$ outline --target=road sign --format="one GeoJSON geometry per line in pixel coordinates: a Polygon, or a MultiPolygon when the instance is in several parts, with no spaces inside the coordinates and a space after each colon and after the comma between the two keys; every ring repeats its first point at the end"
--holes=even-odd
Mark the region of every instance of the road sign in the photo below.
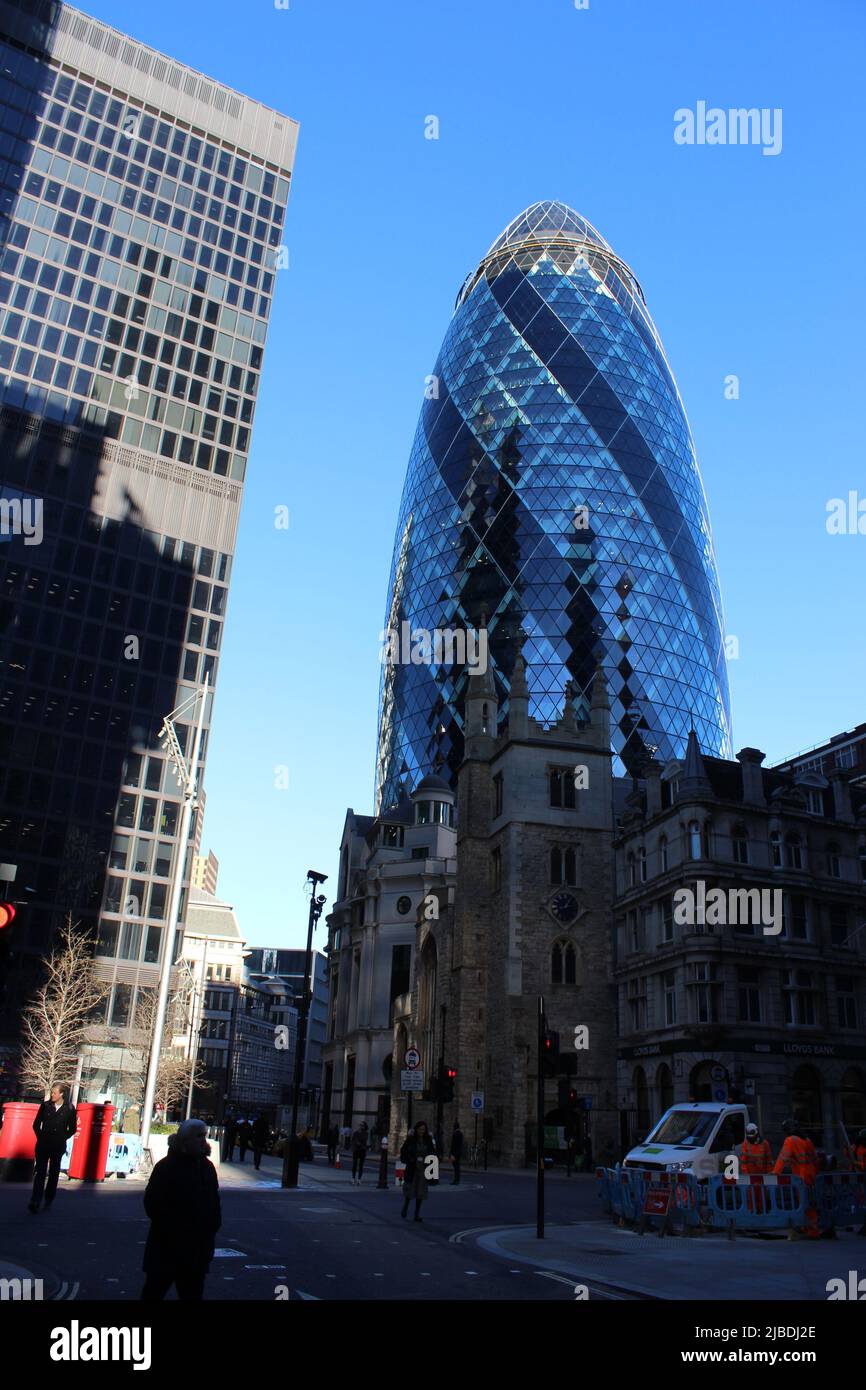
{"type": "Polygon", "coordinates": [[[720,1082],[727,1079],[727,1072],[725,1068],[717,1064],[711,1067],[711,1079],[715,1082],[720,1082]]]}
{"type": "Polygon", "coordinates": [[[424,1077],[423,1072],[413,1069],[401,1069],[401,1090],[405,1092],[421,1092],[424,1088],[424,1077]]]}
{"type": "Polygon", "coordinates": [[[655,1216],[667,1216],[670,1207],[671,1189],[650,1186],[646,1189],[642,1211],[644,1215],[655,1216]]]}
{"type": "Polygon", "coordinates": [[[484,1106],[484,1092],[473,1092],[471,1095],[470,1106],[471,1110],[477,1113],[483,1112],[484,1106]]]}
{"type": "Polygon", "coordinates": [[[714,1099],[718,1102],[722,1102],[726,1101],[728,1097],[726,1089],[718,1088],[714,1092],[714,1099]]]}
{"type": "Polygon", "coordinates": [[[420,1066],[421,1060],[420,1053],[417,1048],[411,1047],[406,1050],[404,1057],[404,1065],[407,1070],[415,1070],[420,1066]]]}

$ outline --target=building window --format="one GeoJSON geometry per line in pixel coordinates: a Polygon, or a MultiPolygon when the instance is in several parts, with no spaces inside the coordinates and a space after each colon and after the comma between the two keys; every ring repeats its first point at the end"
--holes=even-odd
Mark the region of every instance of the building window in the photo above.
{"type": "Polygon", "coordinates": [[[737,967],[737,1017],[739,1022],[761,1023],[760,971],[750,967],[737,967]]]}
{"type": "Polygon", "coordinates": [[[493,849],[491,856],[491,887],[492,891],[497,891],[501,888],[502,876],[502,866],[501,851],[498,847],[493,849]]]}
{"type": "Polygon", "coordinates": [[[663,973],[662,978],[665,1023],[669,1026],[675,1025],[677,1021],[676,972],[672,970],[663,973]]]}
{"type": "Polygon", "coordinates": [[[550,860],[550,877],[552,885],[576,886],[576,857],[575,850],[571,848],[564,850],[555,846],[551,851],[550,860]]]}
{"type": "Polygon", "coordinates": [[[664,943],[671,943],[674,939],[674,909],[672,896],[666,896],[661,902],[662,932],[662,939],[664,943]]]}
{"type": "Polygon", "coordinates": [[[646,977],[633,977],[629,979],[627,988],[631,1030],[636,1031],[645,1030],[647,1022],[646,977]]]}
{"type": "Polygon", "coordinates": [[[791,1025],[813,1026],[816,1022],[817,1012],[817,998],[812,971],[798,969],[785,971],[783,975],[783,1014],[785,1023],[791,1025]]]}
{"type": "Polygon", "coordinates": [[[628,887],[635,887],[637,879],[636,870],[636,862],[634,854],[630,853],[627,860],[628,874],[628,887]]]}
{"type": "Polygon", "coordinates": [[[549,774],[549,804],[554,807],[562,807],[568,809],[575,809],[575,790],[574,775],[571,769],[552,769],[549,774]]]}
{"type": "Polygon", "coordinates": [[[503,811],[503,773],[498,773],[493,777],[494,800],[494,818],[500,816],[503,811]]]}
{"type": "Polygon", "coordinates": [[[626,915],[626,931],[628,944],[628,948],[632,951],[638,951],[640,947],[638,919],[636,910],[629,910],[626,915]]]}
{"type": "Polygon", "coordinates": [[[748,833],[744,825],[735,825],[732,830],[732,851],[734,863],[745,865],[749,863],[749,852],[748,833]]]}
{"type": "Polygon", "coordinates": [[[856,989],[854,977],[845,976],[836,978],[837,1006],[837,1015],[839,1027],[843,1029],[856,1030],[858,1026],[858,1015],[856,989]]]}
{"type": "Polygon", "coordinates": [[[827,845],[826,856],[827,871],[830,876],[839,879],[842,877],[841,870],[841,862],[839,845],[835,842],[832,842],[827,845]]]}
{"type": "Polygon", "coordinates": [[[551,980],[553,984],[576,984],[576,953],[574,944],[569,941],[558,941],[553,945],[551,959],[551,980]]]}
{"type": "Polygon", "coordinates": [[[854,745],[848,745],[847,747],[836,749],[834,761],[837,768],[848,769],[854,768],[856,764],[856,751],[854,745]]]}
{"type": "Polygon", "coordinates": [[[782,844],[782,838],[779,830],[773,830],[770,835],[770,841],[771,864],[773,868],[781,868],[783,863],[782,844]]]}
{"type": "Polygon", "coordinates": [[[696,821],[691,821],[688,826],[689,848],[689,855],[692,860],[700,860],[702,857],[702,840],[700,823],[696,821]]]}
{"type": "Polygon", "coordinates": [[[659,843],[659,849],[660,869],[662,873],[668,871],[668,842],[666,836],[661,836],[659,843]]]}
{"type": "Polygon", "coordinates": [[[792,895],[785,893],[782,898],[783,912],[782,936],[792,940],[808,940],[808,917],[807,900],[799,895],[792,895]]]}
{"type": "Polygon", "coordinates": [[[392,951],[391,980],[389,997],[392,1002],[397,997],[408,992],[410,987],[411,957],[412,949],[410,944],[394,945],[392,951]]]}
{"type": "Polygon", "coordinates": [[[397,849],[402,848],[404,844],[404,827],[400,825],[384,825],[382,828],[382,838],[381,842],[383,847],[397,849]]]}
{"type": "Polygon", "coordinates": [[[799,836],[795,834],[789,834],[786,838],[785,845],[786,863],[787,867],[799,870],[803,867],[802,845],[799,836]]]}
{"type": "Polygon", "coordinates": [[[834,904],[829,907],[829,920],[831,943],[835,946],[844,946],[848,944],[848,931],[847,910],[843,905],[834,904]]]}
{"type": "Polygon", "coordinates": [[[693,962],[691,966],[691,976],[689,983],[692,1006],[692,1020],[696,1023],[714,1023],[718,1021],[718,1003],[719,985],[717,979],[717,965],[712,962],[693,962]]]}
{"type": "Polygon", "coordinates": [[[807,788],[806,793],[807,809],[809,813],[820,817],[824,812],[823,799],[823,795],[820,790],[813,788],[807,788]]]}
{"type": "Polygon", "coordinates": [[[866,843],[861,843],[858,850],[858,854],[860,867],[861,881],[866,884],[866,843]]]}
{"type": "Polygon", "coordinates": [[[646,882],[647,876],[646,849],[641,847],[638,852],[639,875],[641,883],[646,882]]]}

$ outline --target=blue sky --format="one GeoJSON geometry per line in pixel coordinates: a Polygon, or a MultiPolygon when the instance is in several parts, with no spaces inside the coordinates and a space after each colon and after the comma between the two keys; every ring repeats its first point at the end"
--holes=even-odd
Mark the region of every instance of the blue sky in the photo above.
{"type": "Polygon", "coordinates": [[[860,0],[731,0],[711,6],[690,0],[593,0],[580,12],[571,0],[374,0],[291,0],[287,11],[266,0],[179,5],[176,0],[89,0],[88,12],[300,121],[301,129],[286,234],[291,259],[276,295],[242,513],[208,766],[205,841],[220,858],[220,893],[236,904],[245,936],[255,945],[302,945],[307,915],[302,882],[310,866],[327,873],[330,905],[344,810],[371,811],[381,631],[396,513],[423,389],[464,277],[511,218],[537,198],[563,199],[597,227],[640,279],[686,404],[708,495],[729,632],[739,639],[740,655],[730,668],[735,746],[757,745],[775,760],[865,719],[863,613],[866,536],[826,534],[827,499],[866,491],[861,419],[864,373],[863,187],[861,145],[866,14],[860,0]],[[702,101],[710,107],[782,108],[782,153],[766,157],[758,146],[680,146],[673,139],[675,111],[702,101]],[[274,507],[289,507],[290,529],[274,529],[274,507]],[[725,400],[725,377],[739,377],[739,400],[725,400]],[[423,138],[428,115],[439,117],[439,140],[423,138]],[[276,789],[274,768],[288,768],[288,789],[276,789]]]}

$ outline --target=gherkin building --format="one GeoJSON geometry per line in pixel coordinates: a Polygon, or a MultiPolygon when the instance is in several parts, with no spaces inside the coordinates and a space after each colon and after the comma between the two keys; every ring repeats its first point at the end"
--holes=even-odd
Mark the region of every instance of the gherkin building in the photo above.
{"type": "MultiPolygon", "coordinates": [[[[682,756],[692,726],[705,753],[731,757],[730,713],[721,600],[706,500],[684,406],[636,277],[591,224],[561,202],[533,204],[509,224],[464,283],[425,395],[408,467],[397,525],[384,624],[386,634],[487,629],[488,658],[504,715],[517,648],[524,653],[532,716],[544,724],[556,722],[569,698],[579,721],[587,718],[595,670],[603,668],[610,701],[614,771],[637,774],[649,756],[663,762],[682,756]]],[[[410,660],[406,648],[383,645],[376,786],[377,809],[390,807],[422,776],[435,772],[453,782],[463,754],[462,719],[468,667],[440,645],[428,660],[410,660]]]]}

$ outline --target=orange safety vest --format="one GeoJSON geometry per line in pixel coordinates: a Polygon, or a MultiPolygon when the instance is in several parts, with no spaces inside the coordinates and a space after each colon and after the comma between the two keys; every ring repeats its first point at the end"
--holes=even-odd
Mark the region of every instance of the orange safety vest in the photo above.
{"type": "Polygon", "coordinates": [[[743,1142],[739,1152],[740,1172],[746,1175],[770,1173],[772,1165],[772,1156],[770,1144],[767,1140],[751,1143],[748,1139],[743,1142]]]}
{"type": "Polygon", "coordinates": [[[814,1183],[818,1169],[817,1154],[812,1141],[790,1134],[785,1140],[773,1170],[775,1174],[783,1173],[789,1166],[793,1175],[801,1178],[808,1184],[814,1183]]]}

